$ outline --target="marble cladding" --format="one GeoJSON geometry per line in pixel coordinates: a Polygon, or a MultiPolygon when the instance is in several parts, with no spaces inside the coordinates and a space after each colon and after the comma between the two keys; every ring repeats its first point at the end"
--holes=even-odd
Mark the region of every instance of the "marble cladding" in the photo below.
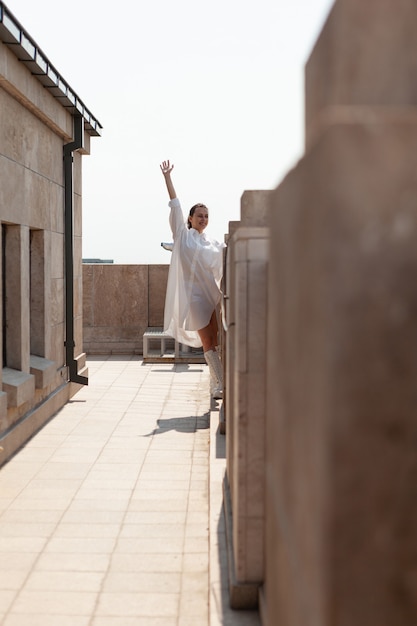
{"type": "Polygon", "coordinates": [[[266,367],[265,356],[267,341],[266,329],[267,309],[267,279],[269,236],[268,220],[271,191],[246,191],[241,198],[241,221],[231,223],[229,231],[225,281],[226,297],[225,377],[226,383],[224,403],[226,426],[227,472],[227,491],[230,495],[230,526],[228,536],[232,545],[229,550],[233,563],[230,569],[233,573],[230,581],[231,601],[234,608],[253,608],[253,598],[257,598],[256,588],[262,583],[264,576],[264,558],[265,496],[264,487],[265,453],[266,367]]]}
{"type": "MultiPolygon", "coordinates": [[[[39,82],[1,41],[0,43],[0,200],[0,217],[3,231],[0,245],[3,279],[0,289],[4,307],[0,307],[0,323],[4,330],[1,341],[4,367],[1,378],[3,387],[0,396],[0,466],[75,392],[73,386],[68,384],[65,362],[64,235],[64,195],[63,144],[72,139],[73,117],[39,82]]],[[[75,152],[73,168],[75,248],[74,268],[75,334],[75,358],[79,359],[83,349],[82,326],[82,268],[81,249],[82,201],[82,156],[75,152]]]]}
{"type": "Polygon", "coordinates": [[[83,264],[83,322],[84,346],[88,354],[142,354],[143,342],[143,334],[148,326],[163,326],[163,319],[166,287],[169,265],[124,265],[102,264],[83,264]]]}
{"type": "Polygon", "coordinates": [[[337,0],[334,4],[322,31],[306,64],[305,81],[306,146],[310,147],[325,125],[353,114],[365,114],[368,118],[376,113],[397,111],[403,114],[414,115],[417,102],[417,85],[414,78],[417,70],[417,40],[416,36],[417,6],[414,0],[344,0],[337,0]]]}
{"type": "Polygon", "coordinates": [[[330,626],[337,614],[337,623],[387,626],[417,622],[417,588],[410,583],[416,573],[417,503],[415,496],[417,422],[415,418],[415,386],[417,378],[417,292],[414,285],[417,272],[417,152],[417,124],[406,123],[334,125],[327,130],[277,189],[273,201],[269,279],[266,476],[267,502],[267,538],[265,590],[267,612],[266,625],[296,626],[303,624],[330,626]]]}

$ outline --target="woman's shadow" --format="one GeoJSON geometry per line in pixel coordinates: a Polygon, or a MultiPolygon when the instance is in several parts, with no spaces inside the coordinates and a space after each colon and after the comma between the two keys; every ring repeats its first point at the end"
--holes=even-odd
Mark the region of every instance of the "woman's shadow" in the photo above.
{"type": "Polygon", "coordinates": [[[157,427],[151,432],[143,436],[148,437],[155,435],[164,434],[173,430],[184,433],[194,433],[198,430],[204,430],[209,428],[210,424],[210,410],[200,416],[195,416],[179,417],[167,419],[157,419],[157,427]]]}

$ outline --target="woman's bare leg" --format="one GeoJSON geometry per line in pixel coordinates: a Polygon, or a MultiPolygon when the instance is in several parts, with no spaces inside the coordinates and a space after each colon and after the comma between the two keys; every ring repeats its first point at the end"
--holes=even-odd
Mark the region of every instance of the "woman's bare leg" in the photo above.
{"type": "Polygon", "coordinates": [[[211,350],[215,350],[218,340],[218,329],[216,312],[214,311],[211,317],[209,324],[205,327],[199,330],[198,331],[201,341],[203,345],[203,351],[207,352],[211,350]]]}

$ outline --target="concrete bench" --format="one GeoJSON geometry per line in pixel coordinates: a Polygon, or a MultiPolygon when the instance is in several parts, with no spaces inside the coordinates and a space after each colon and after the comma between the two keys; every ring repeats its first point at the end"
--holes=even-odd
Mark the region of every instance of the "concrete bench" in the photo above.
{"type": "Polygon", "coordinates": [[[159,356],[162,357],[166,354],[166,346],[167,340],[174,341],[174,353],[175,357],[179,357],[179,345],[177,341],[164,332],[162,328],[154,327],[148,327],[143,336],[143,356],[144,360],[148,359],[151,356],[150,351],[150,346],[151,342],[158,342],[159,346],[159,356]]]}
{"type": "Polygon", "coordinates": [[[164,332],[162,328],[158,327],[148,327],[143,335],[143,363],[167,362],[188,363],[205,363],[203,352],[198,349],[193,349],[181,344],[164,332]],[[151,343],[157,343],[158,347],[157,351],[151,349],[151,343]],[[167,351],[167,343],[173,344],[173,350],[167,351]]]}

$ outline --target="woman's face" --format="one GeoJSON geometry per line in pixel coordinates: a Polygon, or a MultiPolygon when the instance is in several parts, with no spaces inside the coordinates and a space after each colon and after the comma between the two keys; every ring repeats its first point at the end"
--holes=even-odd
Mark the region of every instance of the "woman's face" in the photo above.
{"type": "Polygon", "coordinates": [[[205,208],[199,207],[195,209],[195,210],[192,216],[189,216],[189,220],[191,227],[195,229],[200,233],[202,233],[206,227],[208,223],[208,210],[205,208]]]}

